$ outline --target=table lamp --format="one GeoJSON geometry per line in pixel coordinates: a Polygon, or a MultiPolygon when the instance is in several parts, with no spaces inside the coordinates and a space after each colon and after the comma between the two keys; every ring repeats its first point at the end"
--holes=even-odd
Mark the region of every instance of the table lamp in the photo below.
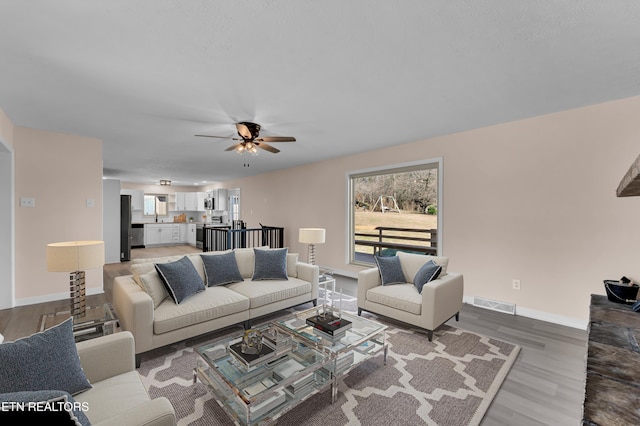
{"type": "Polygon", "coordinates": [[[315,244],[320,244],[325,243],[325,229],[321,228],[299,228],[299,242],[308,244],[308,261],[311,265],[315,265],[315,244]]]}
{"type": "Polygon", "coordinates": [[[85,280],[85,270],[100,267],[104,265],[104,241],[71,241],[69,242],[52,243],[47,245],[47,270],[50,272],[70,272],[70,278],[71,314],[74,318],[80,318],[84,317],[86,313],[85,280]]]}

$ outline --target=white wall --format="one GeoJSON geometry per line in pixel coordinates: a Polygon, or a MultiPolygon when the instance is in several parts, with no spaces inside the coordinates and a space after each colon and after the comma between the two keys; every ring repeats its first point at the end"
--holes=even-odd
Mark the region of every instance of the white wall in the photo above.
{"type": "Polygon", "coordinates": [[[103,179],[103,240],[105,244],[105,263],[120,263],[120,256],[120,193],[121,185],[120,180],[112,179],[103,179]]]}
{"type": "MultiPolygon", "coordinates": [[[[15,290],[16,306],[69,298],[69,273],[48,272],[46,265],[46,244],[54,242],[81,240],[101,240],[103,235],[102,212],[102,142],[97,139],[20,127],[15,127],[13,144],[15,155],[15,190],[14,199],[16,204],[15,223],[15,290]],[[35,207],[19,207],[20,197],[35,198],[35,207]],[[93,200],[93,207],[87,206],[87,200],[93,200]]],[[[102,267],[86,271],[86,282],[87,294],[101,293],[103,289],[102,267]]]]}
{"type": "Polygon", "coordinates": [[[616,199],[615,188],[640,150],[640,96],[415,142],[233,181],[225,182],[228,188],[241,188],[243,217],[251,227],[259,222],[285,227],[285,242],[293,252],[305,253],[306,247],[296,241],[299,227],[322,227],[327,229],[327,243],[317,246],[317,264],[354,274],[363,269],[347,263],[347,200],[346,175],[350,171],[439,157],[443,158],[444,201],[439,209],[443,222],[443,255],[450,257],[450,270],[462,272],[465,278],[465,297],[481,296],[517,304],[517,313],[580,327],[587,326],[590,293],[604,294],[603,279],[619,279],[623,274],[640,282],[640,247],[637,243],[640,232],[640,197],[616,199]],[[522,290],[512,290],[512,279],[521,279],[522,290]]]}

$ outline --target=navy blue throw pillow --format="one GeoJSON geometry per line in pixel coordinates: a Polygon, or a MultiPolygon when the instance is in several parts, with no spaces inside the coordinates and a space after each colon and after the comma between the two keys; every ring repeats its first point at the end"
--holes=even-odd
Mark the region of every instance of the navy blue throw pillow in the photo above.
{"type": "Polygon", "coordinates": [[[62,323],[46,330],[12,342],[7,342],[0,344],[0,393],[7,393],[25,391],[54,390],[62,390],[72,394],[77,394],[92,387],[86,377],[81,365],[73,334],[73,321],[70,317],[62,323]]]}
{"type": "Polygon", "coordinates": [[[286,261],[286,257],[288,252],[288,248],[282,248],[280,249],[254,249],[255,262],[252,280],[288,280],[286,261]]]}
{"type": "Polygon", "coordinates": [[[421,293],[424,285],[429,282],[437,279],[442,270],[441,266],[437,264],[432,260],[431,260],[422,266],[416,274],[414,278],[414,283],[419,293],[421,293]]]}
{"type": "Polygon", "coordinates": [[[387,285],[405,283],[407,282],[400,263],[400,258],[396,256],[374,256],[376,262],[379,270],[383,286],[387,285]]]}
{"type": "Polygon", "coordinates": [[[170,296],[177,305],[191,296],[206,289],[200,276],[189,258],[185,256],[179,260],[174,262],[155,264],[155,267],[163,282],[170,296]]]}
{"type": "Polygon", "coordinates": [[[244,280],[239,270],[234,252],[232,251],[227,253],[211,255],[201,255],[204,264],[206,283],[209,287],[237,282],[241,282],[244,280]]]}

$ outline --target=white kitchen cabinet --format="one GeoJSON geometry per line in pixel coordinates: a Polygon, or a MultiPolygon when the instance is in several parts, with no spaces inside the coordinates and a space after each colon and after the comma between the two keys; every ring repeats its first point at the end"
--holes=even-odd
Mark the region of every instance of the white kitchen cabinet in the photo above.
{"type": "Polygon", "coordinates": [[[144,190],[128,189],[121,189],[121,195],[131,195],[132,205],[132,210],[136,211],[137,210],[143,210],[144,206],[144,190]]]}
{"type": "Polygon", "coordinates": [[[206,193],[204,192],[197,192],[196,194],[197,202],[197,206],[196,211],[205,211],[204,205],[204,201],[206,197],[206,193]]]}
{"type": "Polygon", "coordinates": [[[176,244],[179,243],[180,243],[180,224],[173,224],[172,227],[172,240],[171,242],[176,244]]]}
{"type": "Polygon", "coordinates": [[[184,193],[185,197],[185,210],[188,211],[197,211],[197,197],[195,192],[187,192],[189,193],[184,193]]]}
{"type": "Polygon", "coordinates": [[[185,193],[181,192],[176,192],[175,194],[176,206],[175,204],[176,211],[185,211],[185,193]]]}
{"type": "Polygon", "coordinates": [[[176,192],[176,211],[204,211],[204,199],[206,195],[204,192],[176,192]]]}
{"type": "Polygon", "coordinates": [[[189,245],[196,246],[196,224],[190,223],[188,224],[187,225],[187,239],[186,241],[189,245]]]}
{"type": "Polygon", "coordinates": [[[182,243],[187,243],[188,229],[188,224],[184,223],[180,224],[179,223],[180,233],[179,242],[182,243]]]}
{"type": "Polygon", "coordinates": [[[177,232],[177,236],[174,241],[174,226],[179,226],[179,224],[165,224],[160,223],[156,224],[145,224],[145,245],[171,244],[179,242],[177,240],[179,237],[179,227],[175,229],[177,232]]]}

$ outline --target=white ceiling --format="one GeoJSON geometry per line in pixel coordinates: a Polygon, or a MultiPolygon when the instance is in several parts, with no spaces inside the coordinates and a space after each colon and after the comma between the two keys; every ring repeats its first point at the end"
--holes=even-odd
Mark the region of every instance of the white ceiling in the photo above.
{"type": "Polygon", "coordinates": [[[104,141],[104,175],[126,181],[152,183],[163,177],[180,184],[226,180],[372,149],[640,94],[640,2],[633,0],[496,0],[492,1],[378,0],[226,0],[75,0],[0,0],[0,105],[15,125],[95,137],[104,141]],[[254,121],[264,126],[261,135],[295,136],[298,142],[273,144],[282,150],[276,155],[264,151],[243,167],[246,158],[223,150],[233,142],[192,136],[196,134],[235,135],[235,121],[254,121]]]}

